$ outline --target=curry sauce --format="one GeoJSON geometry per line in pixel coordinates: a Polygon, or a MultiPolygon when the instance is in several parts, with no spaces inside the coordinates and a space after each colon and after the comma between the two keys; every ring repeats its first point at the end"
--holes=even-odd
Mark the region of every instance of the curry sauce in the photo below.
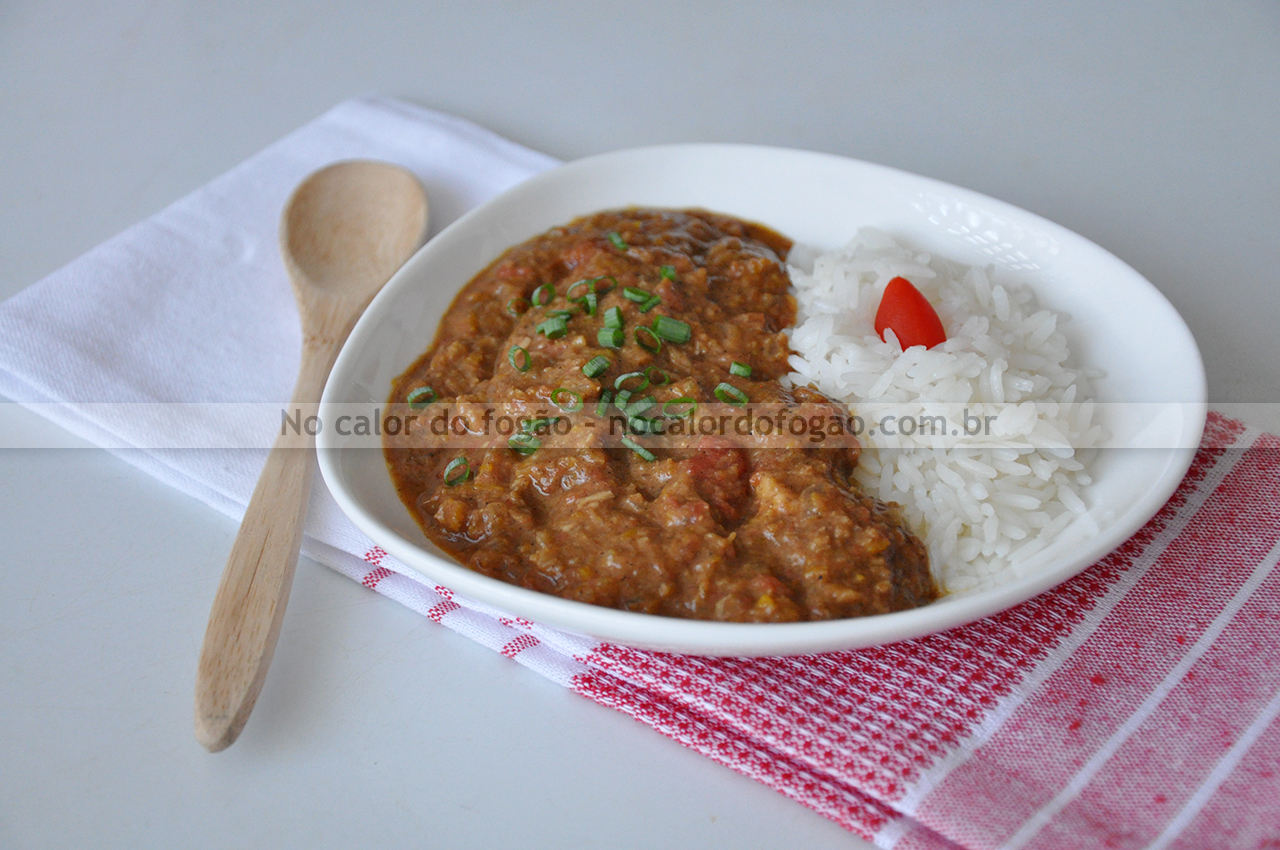
{"type": "Polygon", "coordinates": [[[445,314],[429,350],[393,383],[391,403],[476,409],[511,406],[552,412],[497,444],[459,446],[426,431],[384,445],[386,460],[400,497],[428,537],[465,566],[491,577],[561,597],[631,611],[679,617],[752,622],[816,620],[876,614],[919,606],[937,598],[925,547],[906,526],[897,505],[877,502],[850,480],[859,455],[856,440],[816,446],[799,440],[782,448],[745,445],[730,434],[708,434],[679,444],[652,433],[699,404],[805,406],[840,413],[839,405],[811,389],[784,386],[789,348],[785,332],[796,316],[784,261],[791,241],[764,227],[704,211],[629,209],[583,217],[510,248],[466,285],[445,314]],[[631,423],[622,440],[582,426],[560,437],[559,420],[607,413],[631,423]]]}

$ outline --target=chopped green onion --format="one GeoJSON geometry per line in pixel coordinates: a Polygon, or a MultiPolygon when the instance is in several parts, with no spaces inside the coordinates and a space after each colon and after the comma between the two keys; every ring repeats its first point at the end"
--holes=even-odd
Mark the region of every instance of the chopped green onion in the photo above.
{"type": "Polygon", "coordinates": [[[437,395],[431,387],[427,386],[423,386],[410,391],[405,399],[411,409],[421,409],[432,403],[436,400],[437,395]]]}
{"type": "Polygon", "coordinates": [[[653,396],[648,396],[633,402],[629,402],[621,407],[623,413],[630,417],[637,416],[655,405],[656,401],[653,396]]]}
{"type": "Polygon", "coordinates": [[[588,377],[595,378],[604,373],[612,364],[608,357],[598,354],[581,367],[581,371],[588,377]]]}
{"type": "Polygon", "coordinates": [[[559,419],[559,417],[551,418],[543,417],[526,420],[521,423],[521,431],[525,434],[532,434],[541,429],[545,429],[549,430],[559,419]]]}
{"type": "Polygon", "coordinates": [[[570,285],[566,293],[566,299],[570,301],[579,301],[585,294],[581,296],[575,296],[575,291],[580,287],[586,287],[589,292],[594,291],[592,287],[595,279],[589,278],[585,278],[577,281],[570,285]]]}
{"type": "Polygon", "coordinates": [[[607,328],[616,329],[624,327],[624,318],[620,307],[614,306],[605,311],[604,318],[604,326],[607,328]]]}
{"type": "Polygon", "coordinates": [[[631,301],[638,303],[642,303],[646,301],[650,298],[650,294],[644,290],[633,287],[625,287],[623,290],[624,297],[631,301]]]}
{"type": "Polygon", "coordinates": [[[583,405],[582,396],[576,392],[560,387],[552,392],[550,398],[553,404],[570,413],[576,412],[582,409],[583,405]],[[568,396],[568,402],[563,401],[564,396],[568,396]]]}
{"type": "Polygon", "coordinates": [[[748,400],[747,395],[742,391],[729,383],[721,382],[714,390],[714,394],[721,402],[737,406],[744,406],[748,400]]]}
{"type": "Polygon", "coordinates": [[[627,250],[628,246],[619,233],[615,231],[612,231],[608,233],[608,238],[611,244],[616,248],[623,251],[627,250]]]}
{"type": "Polygon", "coordinates": [[[654,295],[638,307],[641,313],[646,313],[662,303],[661,298],[655,295],[654,295]]]}
{"type": "Polygon", "coordinates": [[[601,395],[596,408],[596,415],[601,418],[606,414],[608,407],[612,400],[613,396],[612,392],[608,390],[604,390],[601,395]]]}
{"type": "Polygon", "coordinates": [[[636,442],[624,436],[621,441],[624,446],[630,449],[637,454],[643,459],[648,462],[653,462],[657,457],[650,451],[636,442]]]}
{"type": "Polygon", "coordinates": [[[597,338],[600,345],[607,348],[616,349],[621,348],[625,341],[625,332],[617,328],[610,328],[606,327],[601,329],[598,333],[597,338]]]}
{"type": "Polygon", "coordinates": [[[659,352],[662,344],[661,340],[650,328],[641,326],[635,329],[634,336],[636,343],[647,351],[655,354],[659,352]],[[642,331],[646,335],[642,338],[642,331]]]}
{"type": "Polygon", "coordinates": [[[533,292],[531,297],[531,301],[534,306],[544,306],[550,303],[554,299],[556,292],[554,285],[549,283],[545,283],[536,288],[533,292]]]}
{"type": "Polygon", "coordinates": [[[588,293],[604,294],[612,290],[617,284],[616,278],[609,276],[580,279],[571,285],[566,293],[566,298],[571,301],[581,301],[586,295],[574,296],[575,290],[583,286],[587,287],[588,293]],[[602,281],[611,281],[605,287],[600,285],[602,281]]]}
{"type": "Polygon", "coordinates": [[[640,416],[628,417],[627,425],[630,432],[637,435],[650,433],[655,431],[652,418],[640,416]]]}
{"type": "Polygon", "coordinates": [[[660,271],[662,278],[674,281],[676,280],[676,273],[673,265],[662,265],[660,271]]]}
{"type": "Polygon", "coordinates": [[[614,397],[613,402],[619,409],[623,408],[633,394],[631,390],[619,390],[614,397]]]}
{"type": "Polygon", "coordinates": [[[588,292],[582,299],[585,311],[588,316],[595,316],[598,308],[598,295],[593,292],[588,292]]]}
{"type": "Polygon", "coordinates": [[[516,434],[509,438],[508,443],[509,447],[519,453],[526,456],[531,455],[541,446],[541,441],[530,433],[525,432],[516,434]]]}
{"type": "Polygon", "coordinates": [[[662,412],[664,416],[668,416],[674,418],[692,418],[696,412],[697,406],[695,399],[688,397],[681,397],[665,402],[662,407],[662,412]],[[677,408],[673,410],[672,405],[686,405],[684,409],[677,408]]]}
{"type": "Polygon", "coordinates": [[[630,392],[639,392],[649,387],[650,379],[642,371],[633,371],[620,376],[615,380],[614,389],[623,390],[630,392]],[[642,382],[637,386],[631,387],[623,387],[624,383],[634,378],[638,379],[642,382]]]}
{"type": "Polygon", "coordinates": [[[650,377],[653,382],[652,386],[664,386],[670,382],[670,376],[666,371],[654,365],[649,365],[644,371],[645,377],[650,377]],[[656,372],[660,376],[661,380],[654,379],[652,374],[656,372]]]}
{"type": "Polygon", "coordinates": [[[459,485],[467,480],[471,477],[471,472],[468,461],[465,457],[459,456],[452,460],[445,468],[443,477],[445,485],[450,487],[459,485]]]}
{"type": "Polygon", "coordinates": [[[566,318],[561,316],[557,316],[539,323],[535,328],[535,332],[544,334],[549,339],[557,339],[566,335],[568,323],[566,318]]]}
{"type": "Polygon", "coordinates": [[[734,360],[731,364],[729,371],[732,375],[743,377],[751,377],[752,373],[752,368],[748,365],[734,360]]]}
{"type": "Polygon", "coordinates": [[[691,336],[691,329],[688,324],[680,320],[671,318],[660,314],[653,320],[653,332],[660,338],[666,341],[681,344],[688,342],[691,336]]]}
{"type": "Polygon", "coordinates": [[[528,371],[532,363],[532,358],[528,351],[524,348],[518,345],[512,347],[508,353],[508,358],[509,362],[514,368],[523,373],[528,371]]]}
{"type": "Polygon", "coordinates": [[[517,317],[526,312],[530,307],[530,303],[527,299],[520,297],[514,297],[507,302],[506,309],[510,315],[517,317]]]}
{"type": "Polygon", "coordinates": [[[563,318],[567,320],[574,315],[572,311],[568,310],[550,310],[546,312],[547,318],[563,318]]]}

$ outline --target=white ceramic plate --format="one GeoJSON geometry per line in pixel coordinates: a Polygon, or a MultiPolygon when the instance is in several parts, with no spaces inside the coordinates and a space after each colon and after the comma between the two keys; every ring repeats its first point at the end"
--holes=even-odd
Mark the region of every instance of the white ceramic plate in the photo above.
{"type": "Polygon", "coordinates": [[[463,595],[538,622],[625,645],[712,655],[794,654],[860,647],[933,633],[998,612],[1062,582],[1092,564],[1132,535],[1162,506],[1185,474],[1204,425],[1206,393],[1203,366],[1195,341],[1179,315],[1150,283],[1114,256],[1082,237],[1026,211],[967,190],[869,163],[819,153],[736,145],[678,145],[624,151],[583,159],[535,177],[465,215],[429,242],[386,286],[356,325],[329,378],[320,413],[324,422],[330,405],[344,402],[383,403],[394,380],[429,346],[444,311],[462,285],[506,248],[577,216],[620,206],[700,207],[764,223],[795,240],[825,250],[844,244],[860,226],[875,226],[923,248],[966,263],[1006,265],[1032,285],[1042,303],[1074,317],[1066,329],[1079,362],[1107,371],[1097,385],[1099,401],[1182,402],[1154,413],[1105,422],[1122,448],[1103,451],[1086,497],[1091,508],[1054,543],[1022,565],[1023,576],[995,589],[945,597],[921,609],[869,617],[797,624],[735,624],[682,620],[607,609],[522,589],[470,571],[449,559],[425,537],[396,495],[380,451],[355,446],[329,428],[318,436],[320,470],[340,506],[368,536],[415,571],[463,595]]]}

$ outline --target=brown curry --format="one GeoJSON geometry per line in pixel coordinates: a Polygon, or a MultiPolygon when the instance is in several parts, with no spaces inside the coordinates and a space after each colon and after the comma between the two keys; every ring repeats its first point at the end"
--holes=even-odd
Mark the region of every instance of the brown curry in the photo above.
{"type": "Polygon", "coordinates": [[[850,477],[859,457],[853,438],[833,447],[797,441],[783,448],[744,445],[730,434],[704,435],[681,445],[644,432],[700,403],[819,407],[840,415],[833,401],[809,389],[783,387],[795,306],[784,265],[791,241],[765,227],[702,211],[631,209],[599,213],[558,227],[506,251],[465,286],[444,316],[430,349],[394,383],[391,403],[476,409],[503,405],[576,417],[609,411],[640,427],[621,441],[589,426],[560,437],[559,416],[525,421],[525,428],[496,444],[457,446],[426,433],[385,444],[386,458],[399,495],[428,536],[465,566],[503,581],[579,601],[627,610],[678,617],[754,622],[817,620],[874,614],[916,607],[937,598],[925,548],[906,526],[897,505],[880,502],[861,492],[850,477]]]}

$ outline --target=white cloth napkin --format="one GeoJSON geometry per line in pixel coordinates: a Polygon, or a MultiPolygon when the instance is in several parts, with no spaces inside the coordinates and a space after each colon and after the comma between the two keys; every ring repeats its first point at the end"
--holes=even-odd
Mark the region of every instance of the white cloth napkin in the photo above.
{"type": "MultiPolygon", "coordinates": [[[[241,519],[266,456],[266,449],[230,448],[171,449],[186,434],[201,446],[265,446],[272,436],[250,431],[262,420],[233,413],[217,417],[219,403],[277,404],[289,398],[297,372],[301,339],[299,317],[277,245],[281,209],[296,185],[311,172],[333,162],[358,158],[386,160],[409,168],[428,190],[433,235],[472,207],[559,161],[511,142],[469,122],[387,98],[365,97],[346,101],[162,211],[123,232],[0,305],[0,394],[31,407],[70,431],[233,518],[241,519]]],[[[302,550],[305,554],[425,614],[565,684],[582,668],[573,658],[594,643],[514,620],[421,580],[383,553],[341,513],[320,476],[315,476],[302,550]]]]}
{"type": "MultiPolygon", "coordinates": [[[[164,444],[158,429],[174,433],[225,429],[206,445],[264,445],[262,434],[234,432],[258,423],[232,415],[211,425],[204,410],[176,405],[137,405],[129,417],[112,416],[121,409],[101,402],[276,402],[289,398],[298,366],[301,327],[278,248],[277,233],[282,206],[304,176],[328,163],[353,158],[383,159],[406,167],[421,179],[430,197],[432,229],[435,233],[464,212],[532,174],[558,164],[556,160],[513,143],[465,121],[385,98],[367,97],[344,102],[163,211],[125,231],[0,305],[0,393],[17,402],[30,403],[70,432],[110,449],[150,474],[237,519],[242,516],[266,453],[247,449],[164,450],[131,448],[164,444]]],[[[339,552],[362,555],[372,546],[339,511],[317,475],[303,550],[332,565],[339,552]]]]}

